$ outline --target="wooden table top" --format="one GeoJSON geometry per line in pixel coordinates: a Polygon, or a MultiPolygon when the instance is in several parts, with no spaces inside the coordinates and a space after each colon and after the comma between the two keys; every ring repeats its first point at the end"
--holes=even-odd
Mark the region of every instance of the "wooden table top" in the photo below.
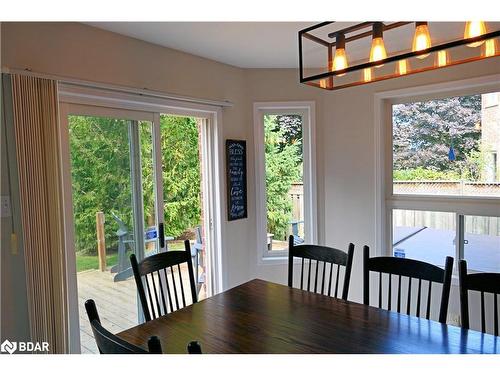
{"type": "Polygon", "coordinates": [[[500,337],[444,324],[438,322],[396,313],[352,302],[348,302],[282,285],[256,279],[170,314],[121,332],[118,336],[145,349],[148,338],[152,335],[159,336],[164,353],[185,353],[188,341],[199,340],[204,353],[395,353],[500,353],[500,337]]]}

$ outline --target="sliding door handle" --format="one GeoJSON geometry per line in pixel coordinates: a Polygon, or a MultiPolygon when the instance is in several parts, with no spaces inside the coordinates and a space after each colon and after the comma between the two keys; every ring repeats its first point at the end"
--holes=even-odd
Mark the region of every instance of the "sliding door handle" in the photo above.
{"type": "Polygon", "coordinates": [[[158,228],[159,236],[159,240],[160,248],[163,249],[165,248],[165,244],[164,227],[164,223],[159,223],[158,228]]]}

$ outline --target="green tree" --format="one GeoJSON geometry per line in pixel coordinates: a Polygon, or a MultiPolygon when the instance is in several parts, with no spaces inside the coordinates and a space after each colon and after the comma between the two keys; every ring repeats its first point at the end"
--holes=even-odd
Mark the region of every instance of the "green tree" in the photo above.
{"type": "MultiPolygon", "coordinates": [[[[133,227],[130,164],[129,122],[125,120],[84,116],[70,116],[69,122],[72,182],[73,188],[73,205],[75,228],[76,250],[82,253],[92,255],[96,254],[96,238],[95,215],[97,211],[103,211],[106,216],[105,230],[107,248],[116,250],[118,238],[116,234],[118,226],[111,216],[111,211],[122,219],[131,231],[133,227]]],[[[191,118],[162,115],[160,119],[162,166],[162,174],[164,185],[165,226],[167,235],[176,237],[200,223],[201,210],[200,193],[200,169],[197,122],[191,118]]],[[[149,226],[154,215],[154,177],[152,127],[150,122],[138,122],[141,159],[142,185],[145,220],[144,225],[149,226]]]]}
{"type": "Polygon", "coordinates": [[[165,230],[167,235],[176,237],[199,224],[201,219],[201,174],[198,139],[199,131],[195,118],[161,115],[160,121],[161,137],[161,147],[163,156],[162,165],[162,170],[164,185],[165,223],[165,230]]]}
{"type": "Polygon", "coordinates": [[[288,233],[289,224],[292,218],[292,203],[289,196],[289,192],[293,182],[300,181],[301,162],[300,143],[297,139],[293,140],[286,137],[287,133],[284,128],[279,126],[282,121],[278,121],[277,116],[268,115],[264,117],[265,139],[266,177],[267,207],[267,230],[278,238],[285,238],[288,233]]]}
{"type": "Polygon", "coordinates": [[[476,124],[480,122],[481,116],[481,95],[474,95],[470,96],[457,97],[395,105],[393,109],[393,136],[394,170],[414,169],[420,167],[437,171],[453,171],[460,175],[463,170],[474,167],[469,165],[473,161],[469,157],[472,152],[479,151],[480,132],[476,128],[476,124]],[[448,157],[449,148],[453,145],[456,157],[456,161],[451,162],[448,157]]]}
{"type": "MultiPolygon", "coordinates": [[[[95,216],[97,211],[103,211],[107,216],[106,229],[113,223],[110,213],[115,212],[129,227],[132,219],[131,200],[130,167],[128,125],[126,121],[122,120],[84,116],[69,116],[69,133],[71,160],[71,165],[76,248],[79,252],[90,254],[96,254],[96,228],[95,216]]],[[[114,224],[113,230],[106,230],[106,242],[108,247],[113,248],[117,246],[116,228],[114,224]]]]}

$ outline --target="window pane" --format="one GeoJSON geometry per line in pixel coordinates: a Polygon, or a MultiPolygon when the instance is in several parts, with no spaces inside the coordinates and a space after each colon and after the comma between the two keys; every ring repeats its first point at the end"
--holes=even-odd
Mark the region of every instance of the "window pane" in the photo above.
{"type": "Polygon", "coordinates": [[[489,196],[500,197],[500,162],[498,155],[500,148],[500,92],[489,93],[393,105],[393,193],[400,194],[444,195],[467,196],[489,196]]]}
{"type": "Polygon", "coordinates": [[[398,257],[416,259],[440,266],[444,266],[446,256],[450,256],[455,257],[455,248],[456,226],[455,214],[451,213],[427,211],[405,210],[396,209],[392,211],[393,221],[393,256],[398,257]]]}
{"type": "Polygon", "coordinates": [[[473,270],[485,272],[500,272],[500,217],[470,216],[465,216],[465,231],[464,258],[466,259],[468,268],[473,270]]]}
{"type": "Polygon", "coordinates": [[[296,237],[296,243],[303,242],[304,234],[303,165],[302,140],[302,116],[297,114],[269,114],[264,116],[265,145],[266,196],[267,210],[267,247],[269,251],[287,249],[287,238],[291,233],[296,237]]]}

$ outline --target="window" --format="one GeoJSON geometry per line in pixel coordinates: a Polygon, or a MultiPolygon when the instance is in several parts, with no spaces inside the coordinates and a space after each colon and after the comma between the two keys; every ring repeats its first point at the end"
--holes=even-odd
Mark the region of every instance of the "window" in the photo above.
{"type": "Polygon", "coordinates": [[[258,163],[256,171],[259,231],[260,246],[259,257],[282,257],[286,255],[289,235],[294,235],[296,243],[313,242],[315,238],[314,210],[312,187],[316,185],[312,183],[313,173],[311,151],[311,104],[293,104],[282,103],[255,105],[255,128],[256,142],[255,146],[258,163]]]}
{"type": "Polygon", "coordinates": [[[500,146],[500,108],[498,104],[485,107],[484,102],[493,95],[500,93],[493,93],[450,97],[446,98],[397,104],[392,105],[393,163],[393,194],[472,196],[489,196],[500,197],[500,180],[496,172],[499,168],[495,152],[500,146]]]}
{"type": "Polygon", "coordinates": [[[440,91],[437,86],[428,87],[429,91],[421,91],[413,98],[408,96],[408,89],[378,95],[382,99],[380,108],[385,109],[388,122],[387,128],[381,130],[382,145],[386,139],[384,166],[385,175],[380,196],[383,200],[380,212],[383,225],[379,242],[383,254],[420,260],[443,267],[446,256],[455,257],[455,267],[460,259],[467,259],[469,270],[484,272],[500,272],[500,167],[497,155],[500,148],[500,89],[496,83],[487,90],[473,84],[464,88],[468,95],[428,95],[440,91]]]}

